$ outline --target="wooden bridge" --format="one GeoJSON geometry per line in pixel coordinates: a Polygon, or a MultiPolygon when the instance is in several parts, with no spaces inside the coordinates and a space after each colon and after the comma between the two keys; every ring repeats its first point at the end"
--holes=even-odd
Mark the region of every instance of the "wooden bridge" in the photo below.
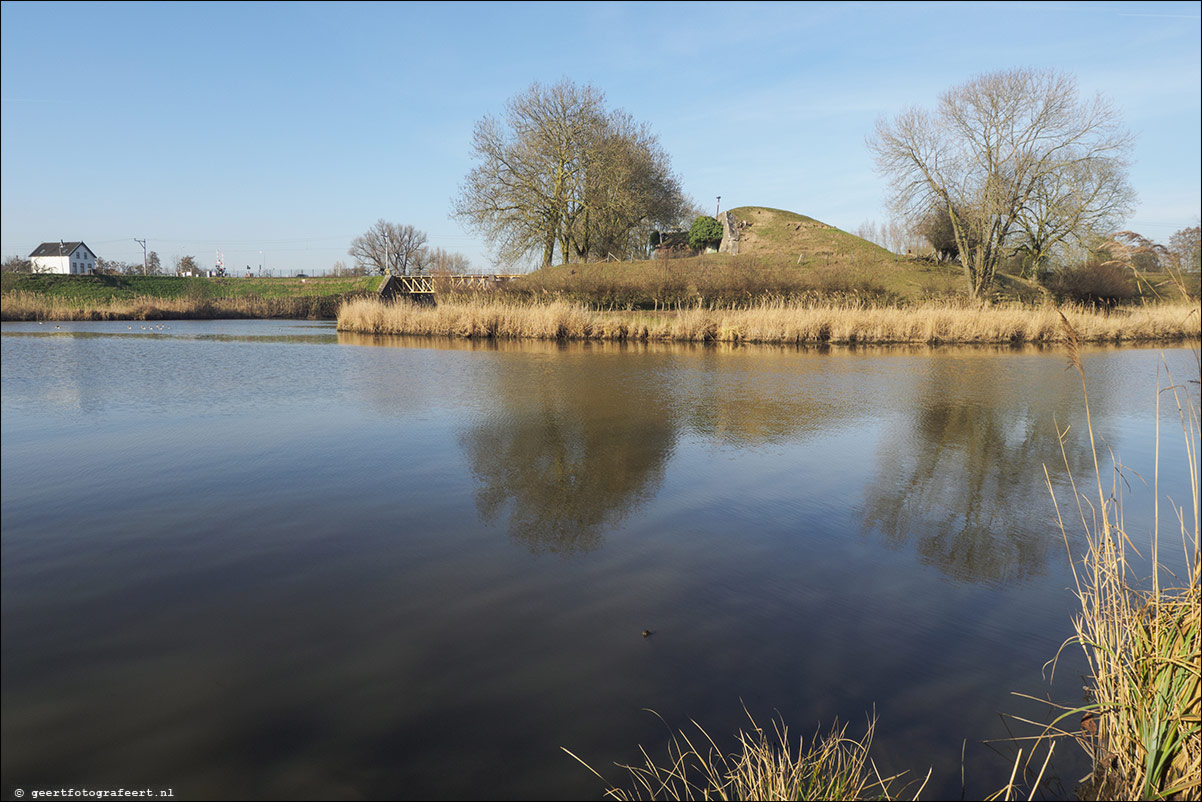
{"type": "Polygon", "coordinates": [[[390,298],[400,295],[432,295],[437,287],[472,287],[484,289],[518,278],[524,274],[453,274],[449,275],[408,275],[392,276],[381,286],[379,293],[381,297],[390,298]]]}

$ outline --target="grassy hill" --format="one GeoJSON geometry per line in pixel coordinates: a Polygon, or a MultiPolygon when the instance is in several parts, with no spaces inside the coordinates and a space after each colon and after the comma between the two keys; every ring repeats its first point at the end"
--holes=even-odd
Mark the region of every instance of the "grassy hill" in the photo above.
{"type": "Polygon", "coordinates": [[[893,262],[902,258],[875,244],[810,217],[792,212],[772,208],[748,206],[735,208],[729,212],[739,221],[739,255],[787,255],[801,258],[802,263],[815,260],[825,260],[830,257],[848,260],[866,260],[882,262],[893,262]]]}
{"type": "MultiPolygon", "coordinates": [[[[739,222],[739,255],[713,254],[677,259],[559,265],[542,268],[505,286],[505,292],[524,300],[557,299],[582,303],[596,309],[652,309],[702,305],[707,307],[746,306],[768,299],[786,302],[806,302],[818,299],[875,304],[911,304],[929,300],[967,297],[965,283],[960,268],[897,255],[861,238],[801,214],[763,207],[740,207],[730,211],[739,222]]],[[[1041,295],[1039,288],[1027,281],[999,275],[996,290],[1002,299],[1034,300],[1041,295]]]]}

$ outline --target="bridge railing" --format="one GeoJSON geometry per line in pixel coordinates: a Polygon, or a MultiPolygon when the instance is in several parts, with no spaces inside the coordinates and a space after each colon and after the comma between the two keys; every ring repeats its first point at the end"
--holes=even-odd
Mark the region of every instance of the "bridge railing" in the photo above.
{"type": "Polygon", "coordinates": [[[512,280],[523,274],[449,274],[447,275],[410,275],[394,276],[397,292],[409,294],[432,294],[437,284],[454,287],[486,287],[512,280]]]}

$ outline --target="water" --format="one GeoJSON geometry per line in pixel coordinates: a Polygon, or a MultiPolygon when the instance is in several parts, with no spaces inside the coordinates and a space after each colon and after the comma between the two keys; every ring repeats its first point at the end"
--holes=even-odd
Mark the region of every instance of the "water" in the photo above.
{"type": "MultiPolygon", "coordinates": [[[[640,763],[639,744],[660,758],[669,730],[699,723],[726,746],[735,729],[782,718],[795,738],[846,721],[857,736],[874,710],[879,720],[873,754],[883,771],[934,772],[923,798],[960,798],[962,752],[967,798],[980,798],[1005,784],[1015,749],[1006,736],[1033,732],[1010,716],[1049,720],[1053,711],[1012,692],[1080,704],[1084,660],[1069,647],[1050,681],[1043,667],[1072,633],[1073,580],[1043,473],[1070,499],[1056,428],[1079,478],[1090,470],[1079,379],[1059,351],[992,349],[798,349],[598,344],[487,344],[340,335],[324,322],[211,322],[3,324],[2,574],[3,784],[12,787],[171,787],[177,798],[597,799],[605,786],[560,749],[568,747],[616,783],[626,779],[613,763],[640,763]]],[[[1151,478],[1156,368],[1163,358],[1180,382],[1199,374],[1194,349],[1093,349],[1084,353],[1096,430],[1130,472],[1151,478]]],[[[1066,796],[1089,763],[1064,743],[1045,794],[1066,796]]],[[[1161,445],[1175,460],[1160,478],[1166,494],[1185,501],[1179,427],[1166,426],[1161,445]]],[[[1135,478],[1127,523],[1137,530],[1149,507],[1135,478]]]]}

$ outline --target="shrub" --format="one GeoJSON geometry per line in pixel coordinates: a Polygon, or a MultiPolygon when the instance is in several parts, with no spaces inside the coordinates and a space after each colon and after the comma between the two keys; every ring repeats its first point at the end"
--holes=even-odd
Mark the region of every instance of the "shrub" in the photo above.
{"type": "Polygon", "coordinates": [[[1106,263],[1089,263],[1065,269],[1047,278],[1047,285],[1057,299],[1098,306],[1111,306],[1134,299],[1139,292],[1129,272],[1117,264],[1106,263]]]}
{"type": "Polygon", "coordinates": [[[717,247],[721,242],[723,234],[721,225],[715,218],[707,216],[699,216],[691,226],[688,239],[690,247],[699,251],[711,246],[717,247]]]}

